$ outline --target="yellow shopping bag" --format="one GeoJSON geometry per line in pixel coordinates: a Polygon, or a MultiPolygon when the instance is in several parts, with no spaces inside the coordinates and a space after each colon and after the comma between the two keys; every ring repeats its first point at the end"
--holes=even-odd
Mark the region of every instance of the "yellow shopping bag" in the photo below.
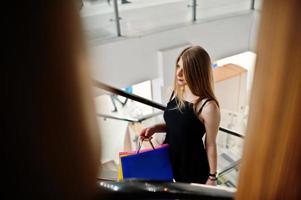
{"type": "Polygon", "coordinates": [[[130,152],[120,152],[119,155],[119,159],[118,174],[118,181],[123,180],[122,165],[121,161],[121,157],[123,157],[133,154],[130,152]]]}

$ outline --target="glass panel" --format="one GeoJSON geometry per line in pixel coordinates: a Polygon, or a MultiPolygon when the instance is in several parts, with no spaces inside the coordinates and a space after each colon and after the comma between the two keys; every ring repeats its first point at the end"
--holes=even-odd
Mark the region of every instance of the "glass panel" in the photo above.
{"type": "Polygon", "coordinates": [[[120,4],[119,8],[120,12],[121,20],[121,26],[122,34],[126,36],[135,36],[147,33],[162,30],[160,29],[168,27],[170,28],[174,27],[179,27],[179,23],[189,22],[192,18],[192,8],[188,6],[192,2],[187,0],[128,0],[132,3],[120,4]]]}
{"type": "MultiPolygon", "coordinates": [[[[247,110],[248,108],[247,105],[244,112],[236,112],[224,109],[221,109],[221,119],[220,126],[231,131],[244,135],[247,125],[248,115],[247,110]]],[[[231,94],[230,92],[229,95],[231,94]]]]}
{"type": "MultiPolygon", "coordinates": [[[[135,150],[137,149],[138,139],[138,135],[144,126],[139,121],[162,112],[159,110],[138,102],[108,92],[100,89],[96,89],[96,93],[95,102],[101,136],[101,171],[99,177],[103,179],[108,179],[117,180],[117,173],[119,162],[119,157],[118,159],[119,152],[135,150]],[[116,109],[115,111],[114,105],[115,103],[116,109]]],[[[133,87],[131,92],[128,87],[123,89],[130,93],[141,93],[139,86],[137,87],[133,87]]],[[[149,148],[150,144],[143,144],[143,148],[149,148]]],[[[156,123],[156,121],[151,120],[147,123],[156,123]]]]}
{"type": "Polygon", "coordinates": [[[197,3],[197,18],[199,19],[203,19],[205,18],[218,16],[226,14],[233,13],[240,11],[250,10],[251,4],[251,0],[198,0],[197,3]]]}
{"type": "Polygon", "coordinates": [[[239,166],[236,166],[232,168],[228,171],[219,177],[218,181],[218,185],[221,185],[233,188],[236,188],[237,187],[237,183],[239,170],[239,166]]]}
{"type": "Polygon", "coordinates": [[[238,165],[242,156],[242,154],[244,139],[229,134],[222,131],[219,131],[217,138],[217,144],[218,164],[217,169],[218,173],[222,173],[222,174],[219,178],[218,183],[219,185],[223,185],[231,187],[236,187],[237,183],[238,171],[238,165]],[[228,170],[225,172],[223,171],[228,170]]]}
{"type": "Polygon", "coordinates": [[[83,7],[80,12],[84,29],[85,35],[86,33],[86,38],[90,41],[100,40],[113,38],[117,36],[116,29],[114,10],[113,6],[111,5],[112,3],[109,5],[107,0],[84,0],[83,3],[83,7]]]}

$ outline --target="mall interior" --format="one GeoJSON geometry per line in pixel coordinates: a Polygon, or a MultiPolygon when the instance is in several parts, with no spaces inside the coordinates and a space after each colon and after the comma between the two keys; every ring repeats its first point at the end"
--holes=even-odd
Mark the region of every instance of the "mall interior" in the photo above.
{"type": "Polygon", "coordinates": [[[35,0],[30,2],[10,2],[11,14],[5,17],[4,66],[4,127],[2,141],[3,165],[2,176],[4,180],[3,199],[27,198],[32,199],[301,199],[299,172],[301,168],[301,145],[298,135],[300,129],[301,109],[301,4],[296,0],[89,0],[72,0],[44,2],[35,0]],[[166,133],[155,134],[152,139],[153,148],[148,142],[141,143],[139,135],[144,128],[164,122],[163,114],[174,90],[177,57],[182,50],[191,46],[201,46],[210,54],[215,94],[219,103],[221,118],[216,140],[217,156],[216,186],[204,184],[122,177],[121,154],[136,154],[139,148],[146,152],[161,148],[166,133]]]}

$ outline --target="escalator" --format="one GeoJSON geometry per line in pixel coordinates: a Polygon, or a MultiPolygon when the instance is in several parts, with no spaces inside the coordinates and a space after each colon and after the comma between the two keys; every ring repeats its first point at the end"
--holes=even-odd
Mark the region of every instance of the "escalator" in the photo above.
{"type": "Polygon", "coordinates": [[[234,199],[235,190],[233,189],[202,185],[200,184],[174,183],[163,182],[159,182],[143,180],[132,180],[120,181],[98,180],[97,184],[99,195],[100,196],[105,199],[188,199],[211,200],[211,199],[218,200],[229,200],[234,199]]]}
{"type": "MultiPolygon", "coordinates": [[[[220,128],[217,139],[218,157],[218,187],[213,187],[197,184],[157,182],[146,180],[129,180],[117,181],[117,172],[119,163],[118,152],[134,150],[137,148],[138,138],[138,134],[142,128],[158,123],[163,122],[163,111],[165,106],[132,94],[129,94],[124,91],[99,82],[94,81],[94,86],[97,87],[98,93],[96,103],[101,107],[97,109],[97,114],[101,129],[102,135],[105,139],[102,152],[102,164],[97,184],[100,193],[109,199],[125,198],[144,199],[233,199],[236,187],[243,140],[243,135],[224,128],[220,128]],[[112,112],[110,95],[116,95],[120,99],[129,98],[128,105],[118,104],[118,112],[112,112]],[[110,136],[114,133],[114,137],[110,136]],[[235,141],[234,143],[228,141],[235,141]]],[[[165,134],[155,134],[154,140],[155,146],[163,142],[165,134]]]]}

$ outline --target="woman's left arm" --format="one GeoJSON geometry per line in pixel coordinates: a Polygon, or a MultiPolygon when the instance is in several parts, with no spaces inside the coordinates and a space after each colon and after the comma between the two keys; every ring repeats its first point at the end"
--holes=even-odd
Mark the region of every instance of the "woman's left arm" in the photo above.
{"type": "MultiPolygon", "coordinates": [[[[209,163],[210,170],[210,174],[216,174],[217,166],[217,156],[216,137],[218,132],[220,121],[220,112],[219,108],[215,102],[213,101],[209,101],[204,107],[200,117],[201,117],[204,122],[206,133],[205,146],[209,163]]],[[[209,177],[206,183],[206,184],[211,185],[216,185],[216,180],[214,180],[214,177],[209,177]]]]}

